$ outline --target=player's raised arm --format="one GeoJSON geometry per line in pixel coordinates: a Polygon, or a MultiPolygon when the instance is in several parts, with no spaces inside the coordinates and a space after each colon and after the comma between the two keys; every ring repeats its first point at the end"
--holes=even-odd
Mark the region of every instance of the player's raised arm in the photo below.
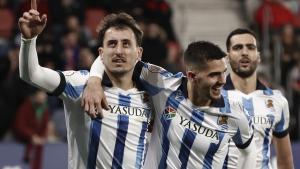
{"type": "Polygon", "coordinates": [[[47,21],[47,17],[44,13],[41,17],[37,9],[36,0],[31,0],[31,7],[33,8],[28,11],[23,13],[18,22],[21,34],[22,34],[21,44],[19,56],[19,64],[20,76],[23,80],[49,92],[53,92],[60,83],[60,78],[57,72],[47,68],[42,67],[39,65],[37,53],[36,48],[36,38],[43,30],[47,21]]]}

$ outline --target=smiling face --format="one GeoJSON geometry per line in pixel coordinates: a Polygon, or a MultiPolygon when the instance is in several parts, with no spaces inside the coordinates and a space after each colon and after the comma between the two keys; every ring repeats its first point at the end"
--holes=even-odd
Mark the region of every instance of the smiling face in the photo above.
{"type": "Polygon", "coordinates": [[[224,85],[226,81],[226,74],[225,74],[227,69],[225,59],[223,58],[221,59],[216,59],[207,61],[206,66],[205,66],[200,70],[194,73],[195,74],[193,78],[192,79],[192,88],[193,96],[198,98],[193,98],[192,100],[194,99],[207,100],[215,100],[220,98],[221,96],[221,90],[224,85]]]}
{"type": "Polygon", "coordinates": [[[250,34],[238,34],[233,36],[232,36],[230,40],[230,45],[228,51],[228,58],[233,72],[237,74],[239,76],[245,78],[250,77],[255,72],[257,67],[260,62],[260,58],[259,53],[257,49],[256,39],[250,34]]]}
{"type": "Polygon", "coordinates": [[[135,36],[133,32],[130,28],[126,27],[125,27],[121,29],[117,29],[116,27],[112,27],[106,30],[103,41],[103,47],[99,47],[99,54],[102,58],[103,59],[103,63],[105,66],[108,73],[116,75],[121,75],[125,74],[129,72],[132,72],[136,62],[141,58],[142,52],[142,48],[138,46],[136,40],[135,36]]]}

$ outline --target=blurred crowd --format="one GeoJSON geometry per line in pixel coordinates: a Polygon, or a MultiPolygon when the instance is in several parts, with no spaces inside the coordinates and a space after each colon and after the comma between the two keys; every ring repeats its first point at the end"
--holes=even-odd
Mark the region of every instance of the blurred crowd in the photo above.
{"type": "MultiPolygon", "coordinates": [[[[47,14],[48,22],[45,31],[38,37],[37,49],[41,65],[58,70],[70,70],[89,69],[94,60],[98,55],[97,28],[103,17],[109,13],[123,11],[132,15],[138,22],[144,32],[143,49],[143,60],[163,67],[172,72],[183,71],[182,60],[182,48],[176,37],[171,23],[172,11],[170,4],[163,0],[102,0],[98,1],[90,0],[37,0],[38,10],[41,14],[47,14]]],[[[22,13],[30,8],[30,0],[0,0],[0,105],[0,141],[14,140],[36,144],[42,144],[46,141],[51,142],[66,141],[66,133],[62,103],[57,99],[31,87],[19,79],[18,64],[18,57],[20,41],[20,35],[17,23],[18,19],[22,13]]],[[[245,17],[251,28],[258,32],[260,40],[260,47],[263,64],[259,78],[269,81],[269,86],[280,87],[289,99],[291,118],[291,136],[293,140],[299,139],[300,77],[300,0],[258,0],[254,10],[249,10],[247,4],[254,1],[243,0],[242,9],[247,8],[249,13],[245,17]]]]}

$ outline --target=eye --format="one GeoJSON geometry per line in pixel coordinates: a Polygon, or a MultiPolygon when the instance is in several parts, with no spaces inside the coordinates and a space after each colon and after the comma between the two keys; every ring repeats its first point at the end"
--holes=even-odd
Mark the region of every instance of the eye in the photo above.
{"type": "Polygon", "coordinates": [[[108,41],[107,44],[108,47],[112,48],[116,46],[117,42],[115,41],[108,41]]]}
{"type": "Polygon", "coordinates": [[[123,43],[123,47],[128,48],[126,47],[130,47],[130,41],[124,41],[123,43]]]}
{"type": "Polygon", "coordinates": [[[241,50],[243,47],[243,45],[235,45],[231,48],[234,50],[241,50]]]}
{"type": "Polygon", "coordinates": [[[248,45],[247,44],[247,48],[250,50],[255,50],[256,48],[256,46],[252,44],[248,45]]]}

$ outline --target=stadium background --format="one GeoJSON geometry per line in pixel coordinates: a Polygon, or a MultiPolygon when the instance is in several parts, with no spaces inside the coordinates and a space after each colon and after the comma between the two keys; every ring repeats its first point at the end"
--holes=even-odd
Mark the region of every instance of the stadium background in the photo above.
{"type": "MultiPolygon", "coordinates": [[[[182,52],[189,42],[197,40],[208,40],[220,45],[226,52],[225,43],[227,34],[232,30],[238,27],[247,27],[255,31],[258,35],[262,61],[259,69],[259,78],[269,86],[280,89],[289,100],[291,118],[290,123],[290,134],[292,142],[295,167],[300,169],[300,161],[296,159],[300,154],[299,136],[300,132],[299,114],[300,94],[300,0],[96,0],[37,0],[39,13],[47,13],[48,21],[45,31],[38,37],[37,48],[41,65],[58,70],[83,69],[88,69],[97,55],[97,27],[103,17],[108,13],[124,11],[132,15],[138,22],[144,32],[143,48],[144,48],[143,60],[149,62],[160,65],[172,72],[183,71],[182,58],[182,52]]],[[[17,24],[18,19],[22,13],[30,8],[30,0],[0,0],[0,169],[19,169],[28,167],[23,160],[24,144],[18,135],[16,122],[19,118],[20,108],[36,90],[20,80],[18,76],[18,57],[20,41],[20,35],[17,24]]],[[[66,132],[62,104],[58,99],[50,96],[42,103],[49,109],[49,119],[44,124],[47,128],[46,142],[43,159],[43,165],[45,169],[58,168],[67,168],[66,132]]]]}

